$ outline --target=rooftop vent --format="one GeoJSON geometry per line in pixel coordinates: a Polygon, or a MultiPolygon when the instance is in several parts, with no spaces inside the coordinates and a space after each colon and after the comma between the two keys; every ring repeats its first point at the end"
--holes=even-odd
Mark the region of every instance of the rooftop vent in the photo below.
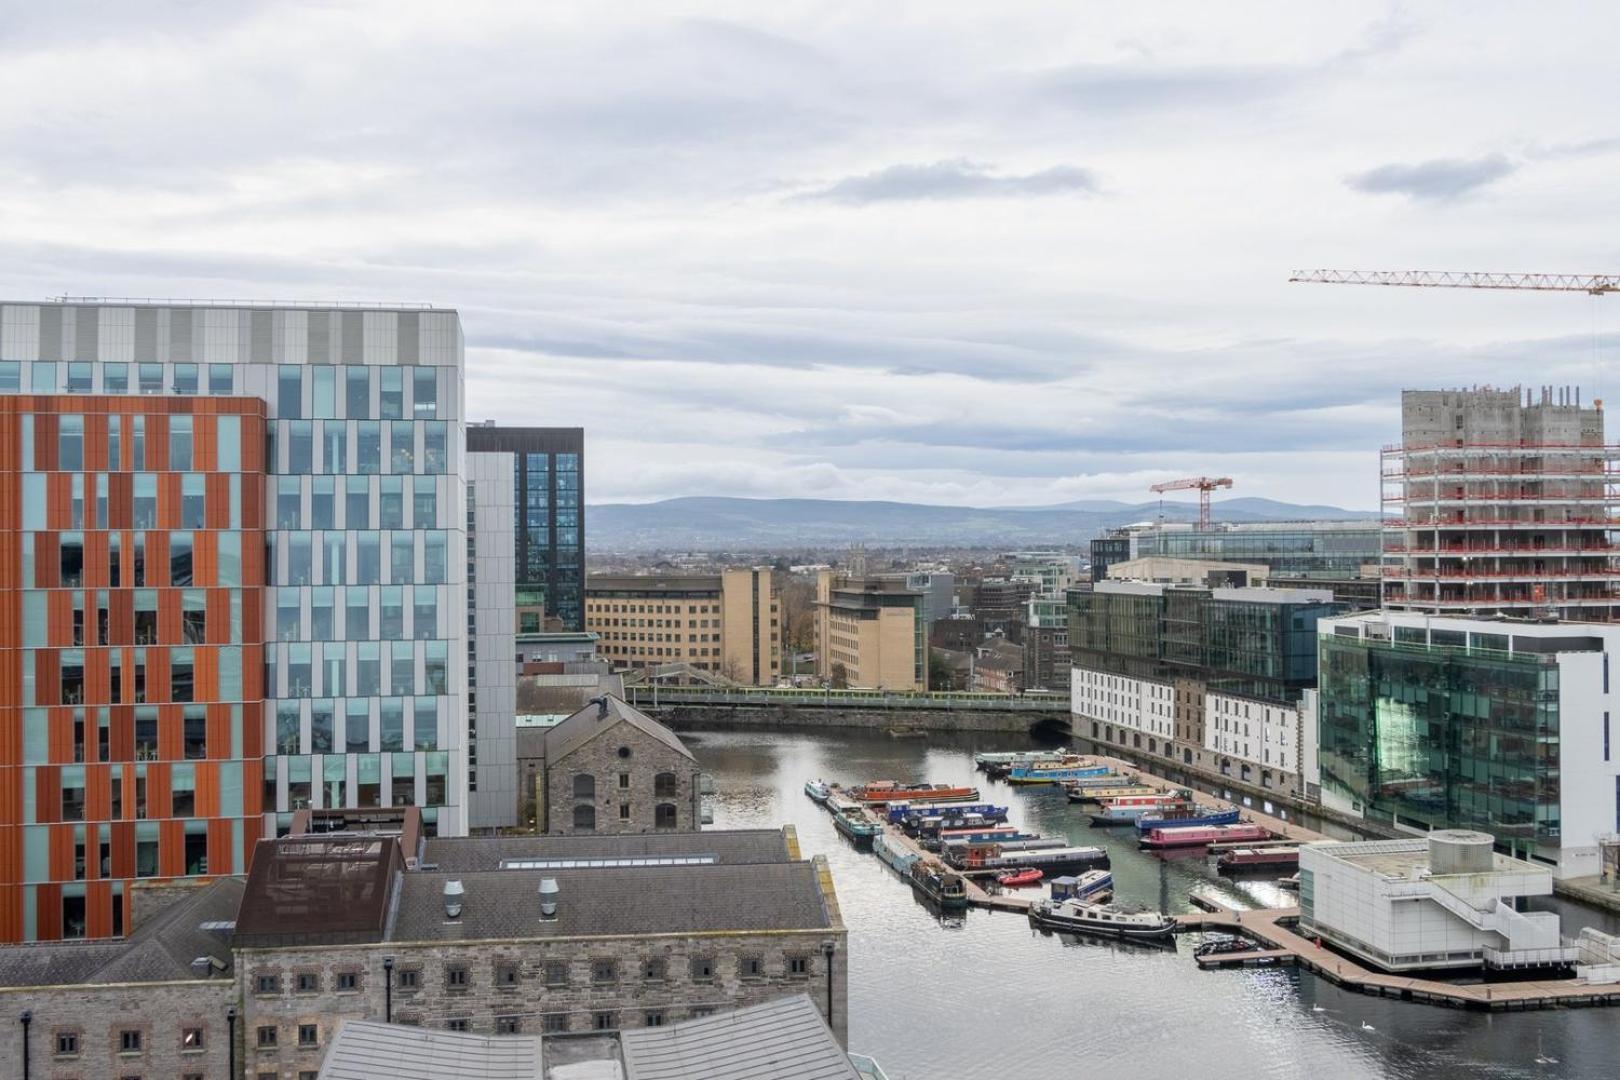
{"type": "Polygon", "coordinates": [[[556,879],[550,877],[541,879],[538,889],[542,919],[553,920],[557,917],[557,903],[560,890],[556,879]]]}
{"type": "Polygon", "coordinates": [[[215,957],[208,955],[195,957],[190,963],[190,967],[195,976],[200,979],[210,977],[214,972],[225,970],[226,966],[224,962],[215,957]]]}
{"type": "Polygon", "coordinates": [[[599,696],[588,699],[587,704],[594,704],[598,706],[597,719],[602,720],[607,719],[609,708],[607,696],[599,696]]]}
{"type": "Polygon", "coordinates": [[[447,918],[454,919],[459,917],[463,909],[464,888],[461,880],[452,880],[446,882],[443,889],[443,896],[445,911],[447,918]]]}

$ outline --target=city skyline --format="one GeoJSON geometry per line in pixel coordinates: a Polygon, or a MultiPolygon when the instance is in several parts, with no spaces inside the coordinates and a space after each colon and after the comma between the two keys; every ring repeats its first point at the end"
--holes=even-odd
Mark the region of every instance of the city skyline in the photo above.
{"type": "Polygon", "coordinates": [[[441,301],[461,310],[468,330],[468,420],[585,425],[597,471],[591,502],[643,501],[691,494],[891,500],[961,506],[1036,506],[1089,498],[1149,502],[1148,484],[1184,474],[1233,475],[1238,494],[1363,509],[1377,504],[1377,448],[1398,439],[1401,388],[1561,383],[1602,399],[1617,326],[1601,297],[1289,286],[1296,266],[1599,272],[1615,262],[1587,225],[1612,205],[1606,169],[1620,145],[1602,109],[1610,76],[1597,50],[1609,12],[1551,4],[1524,20],[1513,7],[1205,10],[1189,5],[1141,14],[1028,4],[992,14],[969,7],[866,11],[714,5],[690,19],[552,5],[531,12],[470,5],[448,29],[428,5],[355,5],[70,7],[19,12],[0,48],[1,203],[7,222],[0,290],[22,301],[59,293],[441,301]],[[49,126],[28,102],[51,86],[49,126]]]}

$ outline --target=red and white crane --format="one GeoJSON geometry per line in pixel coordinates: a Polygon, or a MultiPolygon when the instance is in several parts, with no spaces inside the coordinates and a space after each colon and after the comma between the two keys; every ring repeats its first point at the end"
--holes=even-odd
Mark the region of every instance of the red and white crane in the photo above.
{"type": "Polygon", "coordinates": [[[1150,490],[1155,493],[1177,490],[1197,489],[1199,493],[1199,514],[1198,525],[1200,529],[1209,529],[1211,522],[1211,492],[1218,488],[1231,488],[1234,481],[1230,478],[1214,478],[1202,476],[1175,480],[1153,485],[1150,490]]]}

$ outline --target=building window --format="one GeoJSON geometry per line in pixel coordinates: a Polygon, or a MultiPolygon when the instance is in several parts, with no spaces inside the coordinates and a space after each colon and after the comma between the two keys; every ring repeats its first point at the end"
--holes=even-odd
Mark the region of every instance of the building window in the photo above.
{"type": "Polygon", "coordinates": [[[63,1031],[57,1033],[55,1044],[56,1048],[55,1052],[58,1057],[76,1056],[79,1052],[79,1033],[75,1031],[63,1031]]]}
{"type": "Polygon", "coordinates": [[[446,1025],[446,1029],[453,1032],[465,1032],[469,1030],[469,1020],[466,1018],[452,1018],[447,1021],[446,1025]]]}
{"type": "Polygon", "coordinates": [[[645,960],[643,966],[643,980],[649,982],[664,982],[667,976],[667,963],[662,957],[656,957],[645,960]]]}
{"type": "Polygon", "coordinates": [[[595,780],[594,775],[586,773],[575,774],[572,783],[573,795],[574,799],[595,799],[595,780]]]}
{"type": "Polygon", "coordinates": [[[204,1049],[204,1034],[203,1029],[194,1027],[182,1028],[181,1048],[183,1052],[190,1051],[200,1051],[204,1049]]]}
{"type": "Polygon", "coordinates": [[[653,1009],[645,1012],[644,1017],[644,1026],[651,1027],[658,1027],[663,1026],[665,1018],[664,1010],[660,1009],[653,1009]]]}
{"type": "Polygon", "coordinates": [[[496,1034],[507,1035],[515,1035],[521,1033],[521,1016],[498,1016],[496,1020],[496,1034]]]}
{"type": "Polygon", "coordinates": [[[506,963],[496,964],[495,975],[495,981],[498,986],[511,987],[518,985],[519,981],[519,969],[516,964],[506,963]]]}
{"type": "Polygon", "coordinates": [[[445,974],[446,986],[449,990],[459,991],[466,990],[469,985],[469,973],[467,968],[459,966],[447,967],[445,974]]]}
{"type": "Polygon", "coordinates": [[[272,1025],[257,1027],[256,1040],[258,1048],[275,1048],[278,1044],[278,1028],[272,1025]]]}
{"type": "Polygon", "coordinates": [[[659,829],[677,829],[678,814],[675,804],[669,803],[658,803],[655,809],[655,827],[659,829]]]}
{"type": "Polygon", "coordinates": [[[568,1029],[568,1018],[566,1014],[558,1013],[548,1013],[542,1017],[542,1029],[544,1033],[549,1034],[565,1033],[568,1029]]]}
{"type": "Polygon", "coordinates": [[[359,988],[359,973],[351,971],[337,973],[335,989],[340,992],[356,992],[359,988]]]}
{"type": "Polygon", "coordinates": [[[298,1046],[303,1047],[314,1047],[318,1045],[318,1027],[314,1024],[299,1024],[298,1029],[298,1046]]]}
{"type": "Polygon", "coordinates": [[[610,959],[597,959],[592,962],[592,981],[596,984],[614,983],[617,979],[617,966],[615,961],[610,959]]]}
{"type": "Polygon", "coordinates": [[[280,980],[279,975],[266,975],[260,974],[255,981],[255,994],[276,994],[280,992],[280,980]]]}
{"type": "Polygon", "coordinates": [[[764,970],[763,960],[758,957],[745,957],[740,960],[739,967],[740,975],[744,978],[763,978],[764,970]]]}
{"type": "Polygon", "coordinates": [[[705,982],[712,981],[714,977],[714,959],[709,956],[692,957],[691,964],[691,977],[694,982],[705,982]]]}
{"type": "Polygon", "coordinates": [[[313,993],[319,991],[319,974],[305,972],[296,974],[296,992],[301,993],[313,993]]]}
{"type": "Polygon", "coordinates": [[[669,772],[663,772],[656,775],[655,780],[655,796],[662,798],[673,798],[677,796],[678,784],[676,774],[669,772]]]}
{"type": "Polygon", "coordinates": [[[610,1031],[617,1028],[617,1014],[613,1011],[596,1011],[593,1015],[593,1029],[597,1031],[610,1031]]]}
{"type": "Polygon", "coordinates": [[[803,977],[809,974],[809,958],[802,955],[789,956],[787,963],[788,975],[803,977]]]}
{"type": "Polygon", "coordinates": [[[420,968],[407,968],[396,971],[396,979],[397,987],[403,991],[414,991],[420,988],[420,968]]]}
{"type": "Polygon", "coordinates": [[[568,966],[566,962],[558,961],[548,961],[545,966],[545,981],[547,986],[558,987],[568,985],[568,966]]]}
{"type": "Polygon", "coordinates": [[[631,817],[631,807],[629,803],[619,803],[619,820],[624,821],[629,821],[631,817]]]}
{"type": "Polygon", "coordinates": [[[618,776],[618,786],[620,790],[628,790],[631,785],[631,775],[628,773],[620,773],[618,776]]]}
{"type": "Polygon", "coordinates": [[[582,804],[573,807],[573,826],[576,830],[593,831],[596,825],[596,815],[594,806],[582,804]]]}

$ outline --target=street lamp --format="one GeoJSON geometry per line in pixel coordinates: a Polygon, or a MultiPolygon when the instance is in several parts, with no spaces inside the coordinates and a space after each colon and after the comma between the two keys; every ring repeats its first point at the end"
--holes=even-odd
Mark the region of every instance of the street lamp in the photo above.
{"type": "Polygon", "coordinates": [[[229,1005],[226,1010],[226,1016],[228,1027],[228,1080],[237,1080],[235,1028],[237,1017],[237,1009],[235,1005],[229,1005]]]}
{"type": "Polygon", "coordinates": [[[835,944],[831,941],[823,941],[822,950],[825,959],[826,975],[826,1017],[829,1028],[834,1026],[834,1018],[833,959],[835,951],[835,944]]]}
{"type": "Polygon", "coordinates": [[[30,1072],[30,1027],[32,1020],[31,1010],[23,1010],[19,1017],[22,1028],[22,1074],[23,1080],[29,1080],[30,1072]]]}
{"type": "Polygon", "coordinates": [[[385,1023],[391,1023],[392,1003],[392,980],[395,961],[394,957],[388,956],[383,959],[383,966],[385,973],[385,1023]]]}

